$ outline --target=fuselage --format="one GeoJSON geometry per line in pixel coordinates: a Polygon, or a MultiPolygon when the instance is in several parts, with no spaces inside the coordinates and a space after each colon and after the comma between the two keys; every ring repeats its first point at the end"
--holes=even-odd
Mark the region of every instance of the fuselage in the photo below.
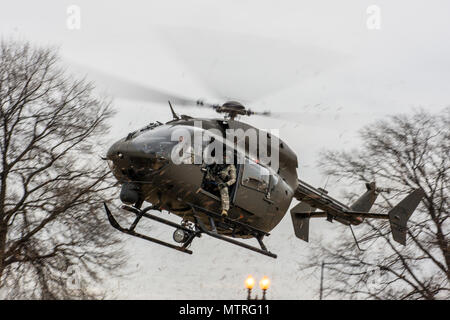
{"type": "MultiPolygon", "coordinates": [[[[174,159],[174,148],[181,145],[181,133],[193,142],[200,144],[203,152],[210,141],[226,146],[233,152],[233,160],[237,170],[237,182],[229,188],[230,198],[230,217],[258,229],[269,232],[281,221],[291,202],[298,182],[297,175],[297,158],[293,151],[282,141],[266,132],[239,121],[219,119],[194,119],[185,117],[178,120],[170,121],[165,124],[156,123],[134,132],[113,144],[108,151],[107,156],[113,174],[122,185],[135,186],[141,199],[179,216],[185,220],[194,221],[191,204],[216,212],[220,212],[220,198],[218,194],[204,187],[204,172],[201,165],[206,159],[195,159],[194,163],[174,159]],[[276,140],[278,156],[278,164],[275,168],[261,161],[260,152],[264,145],[259,143],[261,134],[267,135],[268,141],[276,140]],[[257,148],[252,148],[250,141],[244,135],[230,140],[226,133],[231,129],[241,129],[247,133],[253,130],[257,135],[257,148]],[[198,135],[202,137],[199,142],[198,135]]],[[[220,222],[217,227],[219,233],[228,234],[230,230],[220,229],[220,222]]],[[[241,233],[233,236],[247,238],[253,235],[241,233]]],[[[209,224],[205,216],[205,225],[209,224]]]]}

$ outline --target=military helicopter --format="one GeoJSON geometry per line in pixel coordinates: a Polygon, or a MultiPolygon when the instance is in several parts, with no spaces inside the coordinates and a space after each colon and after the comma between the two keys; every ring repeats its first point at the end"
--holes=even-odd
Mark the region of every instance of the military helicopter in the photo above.
{"type": "Polygon", "coordinates": [[[129,134],[112,145],[107,152],[106,158],[113,174],[121,185],[120,199],[124,204],[121,208],[137,215],[134,221],[127,229],[119,224],[106,204],[104,205],[110,224],[119,231],[188,254],[193,254],[189,248],[195,238],[207,235],[273,258],[278,256],[268,250],[263,241],[284,217],[294,199],[301,201],[290,210],[294,233],[300,239],[308,241],[310,218],[323,218],[350,226],[361,224],[365,218],[389,220],[394,240],[405,245],[407,221],[422,199],[424,192],[420,189],[414,190],[385,215],[369,212],[379,193],[390,190],[378,188],[374,181],[366,184],[367,190],[353,204],[347,205],[329,196],[324,188],[315,188],[297,177],[298,160],[295,152],[283,141],[266,132],[238,120],[239,116],[272,116],[272,112],[254,112],[235,100],[220,104],[210,104],[197,100],[171,97],[179,105],[192,105],[213,110],[225,116],[221,118],[196,118],[186,115],[178,115],[169,101],[169,106],[173,118],[165,123],[157,121],[129,134]],[[220,216],[221,199],[216,189],[205,186],[205,173],[200,163],[175,163],[172,158],[173,147],[181,141],[173,138],[176,131],[181,128],[194,137],[195,132],[213,130],[220,133],[214,137],[215,143],[231,147],[231,157],[237,171],[236,183],[229,188],[230,202],[229,216],[225,217],[220,216]],[[136,226],[143,217],[174,228],[173,240],[178,244],[171,243],[136,232],[136,226]],[[258,141],[256,150],[252,149],[247,138],[241,144],[225,135],[228,129],[255,130],[258,141]],[[259,152],[275,140],[279,164],[276,170],[261,161],[259,152]],[[173,213],[181,218],[179,225],[150,212],[157,210],[173,213]],[[260,247],[249,244],[245,239],[256,238],[260,247]],[[267,136],[267,145],[258,143],[261,136],[267,136]],[[151,204],[142,208],[145,201],[151,204]],[[200,121],[203,127],[195,126],[200,121]]]}

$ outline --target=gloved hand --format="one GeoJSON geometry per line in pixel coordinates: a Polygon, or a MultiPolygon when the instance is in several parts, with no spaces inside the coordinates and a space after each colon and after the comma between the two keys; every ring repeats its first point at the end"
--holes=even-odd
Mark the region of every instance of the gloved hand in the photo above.
{"type": "Polygon", "coordinates": [[[227,186],[226,184],[222,182],[223,183],[220,183],[218,184],[219,188],[223,188],[227,186]]]}

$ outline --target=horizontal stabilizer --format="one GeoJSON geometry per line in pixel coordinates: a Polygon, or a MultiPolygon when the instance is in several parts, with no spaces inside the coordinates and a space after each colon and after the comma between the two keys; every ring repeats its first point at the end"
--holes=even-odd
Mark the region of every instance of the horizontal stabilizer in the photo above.
{"type": "Polygon", "coordinates": [[[403,245],[407,244],[406,243],[406,238],[407,222],[412,214],[419,204],[425,194],[422,189],[416,189],[403,199],[399,204],[389,211],[388,215],[391,227],[391,230],[394,240],[403,245]]]}
{"type": "Polygon", "coordinates": [[[309,218],[310,220],[309,214],[317,209],[311,207],[307,202],[301,202],[291,209],[291,215],[295,234],[298,238],[308,242],[309,238],[309,218]]]}

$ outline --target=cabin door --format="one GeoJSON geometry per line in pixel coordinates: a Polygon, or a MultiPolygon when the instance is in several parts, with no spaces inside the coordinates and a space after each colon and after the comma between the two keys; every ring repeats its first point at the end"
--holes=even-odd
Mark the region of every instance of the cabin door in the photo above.
{"type": "Polygon", "coordinates": [[[234,205],[246,210],[258,216],[263,216],[268,210],[272,202],[265,198],[269,190],[270,179],[269,170],[253,161],[246,158],[244,164],[241,165],[240,171],[234,195],[234,205]]]}

